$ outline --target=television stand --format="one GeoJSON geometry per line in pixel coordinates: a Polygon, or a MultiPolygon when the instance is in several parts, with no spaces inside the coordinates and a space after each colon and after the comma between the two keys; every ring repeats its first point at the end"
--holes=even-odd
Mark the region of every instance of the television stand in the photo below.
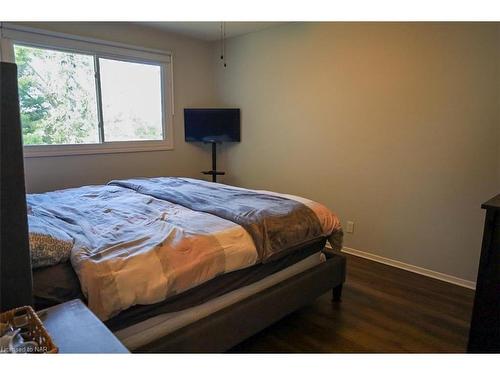
{"type": "Polygon", "coordinates": [[[212,169],[209,171],[204,171],[200,172],[206,175],[211,175],[212,177],[212,182],[217,182],[217,176],[220,175],[225,175],[225,171],[217,171],[216,161],[216,146],[217,142],[213,141],[209,142],[206,143],[211,143],[212,147],[212,169]]]}

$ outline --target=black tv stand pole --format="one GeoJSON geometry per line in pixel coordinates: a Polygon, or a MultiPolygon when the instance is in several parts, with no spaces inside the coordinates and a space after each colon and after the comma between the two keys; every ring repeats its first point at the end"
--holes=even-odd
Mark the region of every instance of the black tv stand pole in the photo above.
{"type": "Polygon", "coordinates": [[[209,171],[202,171],[203,174],[212,176],[212,182],[217,182],[217,176],[220,175],[225,175],[225,172],[221,171],[217,171],[217,167],[216,162],[217,164],[216,155],[216,146],[217,142],[213,141],[211,141],[212,150],[212,169],[209,171]]]}

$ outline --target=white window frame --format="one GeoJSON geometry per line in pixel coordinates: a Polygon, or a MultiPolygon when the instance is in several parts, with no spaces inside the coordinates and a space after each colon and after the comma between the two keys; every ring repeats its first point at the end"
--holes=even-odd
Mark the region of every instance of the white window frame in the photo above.
{"type": "MultiPolygon", "coordinates": [[[[173,118],[174,114],[173,91],[173,70],[172,56],[170,52],[150,49],[118,43],[36,29],[22,26],[3,23],[0,29],[0,54],[2,61],[15,62],[14,45],[18,45],[55,50],[66,52],[82,53],[94,56],[96,60],[103,58],[159,66],[161,70],[162,114],[163,140],[121,141],[108,141],[92,144],[43,145],[24,145],[24,157],[39,157],[130,152],[173,150],[173,118]]],[[[103,124],[99,124],[99,132],[103,132],[103,124]]],[[[98,105],[97,111],[101,110],[102,103],[98,105]]],[[[96,84],[100,84],[100,79],[96,79],[96,84]]],[[[98,118],[102,122],[102,115],[98,118]]],[[[97,77],[100,72],[96,72],[97,77]]]]}

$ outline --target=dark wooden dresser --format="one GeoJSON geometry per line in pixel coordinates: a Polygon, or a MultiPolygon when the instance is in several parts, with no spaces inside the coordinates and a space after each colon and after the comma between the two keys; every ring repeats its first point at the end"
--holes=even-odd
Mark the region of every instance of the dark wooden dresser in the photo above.
{"type": "Polygon", "coordinates": [[[479,269],[478,273],[472,318],[469,336],[468,348],[468,352],[473,353],[500,353],[500,194],[493,198],[482,205],[482,209],[486,209],[486,215],[482,246],[479,269]]]}

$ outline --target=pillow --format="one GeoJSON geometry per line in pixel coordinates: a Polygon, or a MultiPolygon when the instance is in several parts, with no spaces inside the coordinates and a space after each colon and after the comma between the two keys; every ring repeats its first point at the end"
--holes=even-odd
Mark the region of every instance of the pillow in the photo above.
{"type": "Polygon", "coordinates": [[[29,239],[32,268],[36,268],[58,264],[68,260],[73,246],[73,239],[65,232],[47,223],[36,216],[28,215],[29,233],[29,239]]]}

